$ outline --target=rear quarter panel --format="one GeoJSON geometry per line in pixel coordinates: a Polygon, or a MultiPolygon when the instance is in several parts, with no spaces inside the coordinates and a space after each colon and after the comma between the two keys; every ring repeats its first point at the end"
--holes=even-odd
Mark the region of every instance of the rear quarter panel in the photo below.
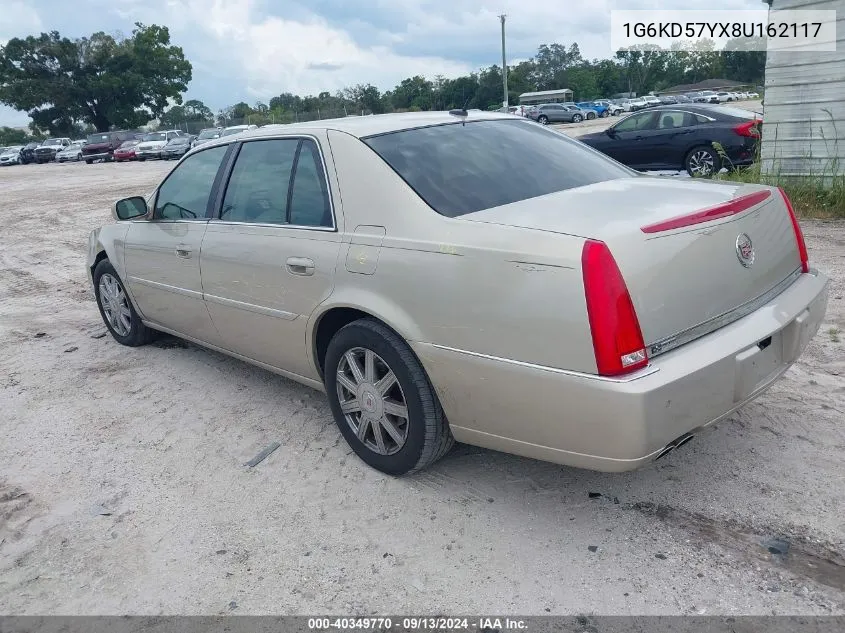
{"type": "Polygon", "coordinates": [[[342,132],[330,131],[329,138],[346,228],[337,266],[335,292],[319,309],[312,320],[315,324],[321,314],[335,306],[357,307],[383,320],[408,341],[428,343],[528,363],[587,372],[596,370],[586,311],[580,262],[583,239],[568,235],[441,216],[425,204],[392,169],[360,140],[342,132]],[[372,266],[375,259],[373,275],[350,271],[357,269],[370,270],[372,266]]]}

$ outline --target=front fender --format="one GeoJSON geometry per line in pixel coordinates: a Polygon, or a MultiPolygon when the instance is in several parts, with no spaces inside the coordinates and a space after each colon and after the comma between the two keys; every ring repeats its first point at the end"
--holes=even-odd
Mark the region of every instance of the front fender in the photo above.
{"type": "Polygon", "coordinates": [[[89,282],[93,284],[93,269],[101,253],[105,252],[106,256],[114,267],[121,279],[125,280],[124,259],[124,249],[125,239],[130,227],[130,223],[116,223],[95,229],[89,234],[86,267],[89,282]]]}

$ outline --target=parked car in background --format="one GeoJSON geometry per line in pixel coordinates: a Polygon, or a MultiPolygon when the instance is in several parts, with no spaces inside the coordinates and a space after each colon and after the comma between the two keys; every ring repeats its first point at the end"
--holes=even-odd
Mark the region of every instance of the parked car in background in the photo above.
{"type": "Polygon", "coordinates": [[[40,163],[50,162],[55,160],[56,154],[63,149],[71,144],[71,140],[65,136],[58,138],[50,138],[44,141],[34,150],[35,162],[40,163]]]}
{"type": "Polygon", "coordinates": [[[653,95],[646,95],[641,98],[646,103],[646,107],[652,107],[661,105],[661,102],[659,98],[653,95]]]}
{"type": "Polygon", "coordinates": [[[563,103],[564,106],[571,111],[579,111],[583,114],[583,118],[587,120],[593,120],[599,117],[599,114],[597,110],[593,108],[585,106],[583,107],[577,105],[573,103],[563,103]]]}
{"type": "Polygon", "coordinates": [[[115,150],[121,146],[125,141],[134,140],[138,137],[138,133],[129,131],[113,131],[93,134],[88,136],[85,144],[82,149],[82,157],[88,165],[96,161],[102,160],[107,161],[113,160],[115,150]]]}
{"type": "MultiPolygon", "coordinates": [[[[583,110],[595,112],[598,117],[605,118],[610,116],[610,107],[598,101],[589,101],[587,102],[580,102],[573,104],[577,107],[583,110]]],[[[592,115],[586,118],[593,119],[592,115]]]]}
{"type": "Polygon", "coordinates": [[[131,139],[123,142],[113,153],[113,158],[115,162],[123,162],[136,160],[136,155],[135,148],[140,143],[140,139],[131,139]]]}
{"type": "Polygon", "coordinates": [[[716,93],[719,101],[721,103],[734,101],[735,100],[732,93],[727,92],[723,91],[716,93]]]}
{"type": "Polygon", "coordinates": [[[628,100],[630,107],[630,112],[635,112],[644,109],[649,106],[641,96],[636,98],[632,98],[628,100]]]}
{"type": "Polygon", "coordinates": [[[748,94],[748,98],[752,99],[756,99],[760,98],[760,95],[756,92],[751,92],[748,94]]]}
{"type": "Polygon", "coordinates": [[[35,149],[41,144],[37,142],[32,142],[27,144],[26,144],[21,152],[21,164],[28,164],[36,162],[35,153],[35,149]]]}
{"type": "Polygon", "coordinates": [[[135,148],[136,157],[140,161],[144,161],[148,159],[161,158],[161,152],[170,140],[185,135],[181,130],[166,130],[164,131],[159,131],[146,134],[135,148]]]}
{"type": "Polygon", "coordinates": [[[606,107],[611,116],[616,116],[624,112],[624,108],[617,102],[619,100],[612,100],[603,99],[597,100],[594,103],[602,105],[606,107]]]}
{"type": "Polygon", "coordinates": [[[678,94],[680,95],[673,95],[674,99],[675,99],[675,103],[679,104],[684,103],[690,103],[693,101],[686,95],[678,94]]]}
{"type": "Polygon", "coordinates": [[[220,135],[223,129],[222,127],[214,127],[212,128],[208,128],[201,130],[199,134],[196,137],[193,142],[194,147],[198,146],[206,142],[220,137],[220,135]]]}
{"type": "MultiPolygon", "coordinates": [[[[86,269],[101,317],[115,342],[132,347],[151,342],[154,329],[166,331],[324,391],[337,427],[354,452],[369,466],[394,476],[431,466],[457,441],[582,468],[624,472],[649,463],[759,396],[797,360],[824,321],[830,281],[811,267],[800,227],[786,195],[777,188],[755,184],[644,177],[572,139],[529,122],[501,114],[428,112],[340,119],[266,129],[214,141],[188,154],[146,198],[138,196],[116,202],[112,221],[89,234],[86,269]]],[[[313,430],[290,424],[291,443],[305,442],[313,430]]],[[[133,399],[114,392],[112,402],[131,416],[133,399]]],[[[187,375],[190,356],[183,356],[181,374],[187,375]]],[[[135,354],[132,363],[144,364],[150,357],[135,354]]],[[[744,460],[743,449],[729,459],[744,460]]]]}
{"type": "Polygon", "coordinates": [[[223,137],[231,135],[238,134],[242,132],[250,130],[257,129],[257,125],[235,125],[224,128],[220,133],[220,137],[223,137]]]}
{"type": "Polygon", "coordinates": [[[551,123],[568,122],[578,123],[585,119],[585,113],[577,108],[570,109],[569,107],[563,104],[551,103],[553,104],[541,104],[532,109],[529,114],[529,118],[543,125],[551,123]]]}
{"type": "Polygon", "coordinates": [[[0,165],[4,165],[4,166],[17,164],[21,164],[21,153],[25,146],[10,146],[0,149],[0,165]]]}
{"type": "Polygon", "coordinates": [[[705,90],[698,93],[698,94],[694,101],[698,103],[719,103],[720,99],[718,95],[713,91],[709,91],[705,90]]]}
{"type": "Polygon", "coordinates": [[[84,139],[79,141],[73,141],[70,145],[56,153],[56,162],[79,161],[82,159],[82,148],[86,142],[84,139]]]}
{"type": "Polygon", "coordinates": [[[161,157],[163,160],[176,159],[180,158],[192,148],[192,144],[196,137],[192,135],[186,135],[173,138],[161,149],[161,157]]]}
{"type": "Polygon", "coordinates": [[[756,147],[760,137],[762,122],[755,114],[746,110],[726,106],[690,105],[682,106],[662,106],[629,116],[603,132],[581,135],[578,139],[624,164],[639,170],[684,169],[693,177],[711,177],[723,167],[737,167],[751,164],[756,156],[756,147]],[[724,160],[714,148],[714,143],[719,143],[727,156],[724,160]]]}
{"type": "Polygon", "coordinates": [[[678,103],[677,97],[673,95],[664,95],[658,97],[660,103],[665,105],[668,104],[670,105],[678,103]]]}

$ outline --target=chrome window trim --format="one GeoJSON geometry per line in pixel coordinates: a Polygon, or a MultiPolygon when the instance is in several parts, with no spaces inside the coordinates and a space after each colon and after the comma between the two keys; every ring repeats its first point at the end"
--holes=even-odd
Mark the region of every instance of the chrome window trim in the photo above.
{"type": "Polygon", "coordinates": [[[715,331],[744,317],[761,308],[788,288],[802,273],[801,268],[797,267],[790,275],[766,292],[728,311],[673,335],[662,338],[647,345],[649,359],[653,358],[672,350],[715,331]]]}
{"type": "Polygon", "coordinates": [[[263,223],[258,223],[224,220],[213,218],[209,222],[209,226],[224,226],[228,225],[237,226],[245,226],[265,228],[277,228],[294,229],[315,231],[336,233],[337,229],[333,227],[314,226],[289,224],[263,223]]]}
{"type": "Polygon", "coordinates": [[[654,365],[648,365],[642,369],[624,376],[612,377],[546,366],[470,351],[432,343],[418,343],[439,349],[493,361],[500,362],[526,368],[574,377],[614,383],[628,383],[658,372],[660,368],[654,365]]]}

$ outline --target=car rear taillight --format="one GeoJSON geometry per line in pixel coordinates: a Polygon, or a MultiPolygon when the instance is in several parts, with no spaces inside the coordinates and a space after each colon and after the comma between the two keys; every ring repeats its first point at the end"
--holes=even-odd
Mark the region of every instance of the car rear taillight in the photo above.
{"type": "Polygon", "coordinates": [[[791,202],[783,188],[779,187],[779,190],[782,196],[791,220],[796,240],[803,273],[809,273],[809,268],[808,255],[805,242],[801,228],[791,202]]]}
{"type": "Polygon", "coordinates": [[[602,241],[586,240],[582,252],[582,266],[586,303],[598,373],[604,376],[615,376],[632,372],[648,365],[648,357],[638,319],[627,287],[619,269],[607,245],[602,241]]]}
{"type": "Polygon", "coordinates": [[[760,138],[760,133],[758,128],[759,120],[753,120],[738,125],[733,128],[734,132],[740,136],[756,138],[760,138]]]}

